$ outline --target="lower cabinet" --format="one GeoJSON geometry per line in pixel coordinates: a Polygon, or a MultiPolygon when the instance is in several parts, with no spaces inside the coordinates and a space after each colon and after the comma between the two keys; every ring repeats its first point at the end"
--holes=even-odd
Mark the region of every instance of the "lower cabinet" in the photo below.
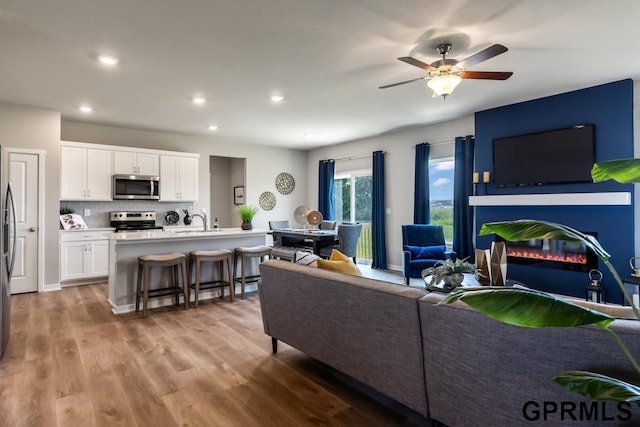
{"type": "Polygon", "coordinates": [[[86,280],[96,278],[108,277],[109,245],[108,232],[91,232],[73,231],[71,232],[61,232],[60,243],[60,281],[86,280]]]}

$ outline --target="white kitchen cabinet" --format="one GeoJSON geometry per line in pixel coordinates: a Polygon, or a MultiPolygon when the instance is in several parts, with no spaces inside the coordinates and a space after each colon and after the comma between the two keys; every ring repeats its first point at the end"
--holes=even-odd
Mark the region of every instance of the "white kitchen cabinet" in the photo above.
{"type": "Polygon", "coordinates": [[[114,165],[113,174],[131,174],[142,175],[159,176],[159,155],[154,153],[137,152],[129,151],[114,151],[114,165]]]}
{"type": "Polygon", "coordinates": [[[111,191],[112,163],[112,155],[110,150],[85,148],[72,146],[61,146],[61,200],[83,200],[106,201],[112,200],[111,191]]]}
{"type": "Polygon", "coordinates": [[[100,278],[108,276],[109,248],[108,232],[102,231],[61,231],[60,236],[60,282],[76,280],[83,280],[96,278],[100,278]]]}
{"type": "Polygon", "coordinates": [[[198,195],[198,157],[189,157],[166,155],[160,155],[160,201],[197,201],[198,195]]]}

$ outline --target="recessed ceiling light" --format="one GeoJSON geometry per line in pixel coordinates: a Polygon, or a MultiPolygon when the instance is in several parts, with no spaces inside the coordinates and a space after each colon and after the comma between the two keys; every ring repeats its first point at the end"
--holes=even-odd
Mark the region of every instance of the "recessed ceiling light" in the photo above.
{"type": "Polygon", "coordinates": [[[119,62],[118,58],[108,55],[99,55],[98,57],[98,61],[106,65],[115,65],[119,62]]]}
{"type": "Polygon", "coordinates": [[[89,113],[93,112],[93,108],[91,106],[87,105],[82,105],[78,107],[79,110],[84,113],[89,113]]]}
{"type": "Polygon", "coordinates": [[[279,103],[279,102],[283,101],[284,97],[280,95],[275,95],[270,97],[271,101],[275,103],[279,103]]]}
{"type": "Polygon", "coordinates": [[[192,102],[197,105],[202,105],[206,103],[206,98],[199,96],[197,96],[192,98],[192,102]]]}
{"type": "Polygon", "coordinates": [[[216,125],[209,125],[208,128],[210,131],[216,131],[218,128],[218,126],[216,125]]]}

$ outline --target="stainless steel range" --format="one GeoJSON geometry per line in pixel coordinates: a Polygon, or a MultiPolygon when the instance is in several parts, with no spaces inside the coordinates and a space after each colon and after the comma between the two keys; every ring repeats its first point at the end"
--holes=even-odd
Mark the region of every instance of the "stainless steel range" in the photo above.
{"type": "Polygon", "coordinates": [[[152,211],[145,212],[143,211],[122,211],[118,212],[110,212],[110,222],[112,227],[114,227],[116,232],[131,231],[142,231],[163,229],[161,225],[156,225],[156,213],[152,211]]]}

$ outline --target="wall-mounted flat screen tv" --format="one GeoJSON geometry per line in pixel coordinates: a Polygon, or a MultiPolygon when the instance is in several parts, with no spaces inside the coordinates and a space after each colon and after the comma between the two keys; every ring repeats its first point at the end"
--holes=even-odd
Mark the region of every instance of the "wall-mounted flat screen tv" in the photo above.
{"type": "Polygon", "coordinates": [[[569,128],[516,136],[493,139],[493,178],[495,186],[520,186],[565,183],[592,182],[591,175],[591,170],[594,163],[594,125],[579,125],[569,128]]]}

